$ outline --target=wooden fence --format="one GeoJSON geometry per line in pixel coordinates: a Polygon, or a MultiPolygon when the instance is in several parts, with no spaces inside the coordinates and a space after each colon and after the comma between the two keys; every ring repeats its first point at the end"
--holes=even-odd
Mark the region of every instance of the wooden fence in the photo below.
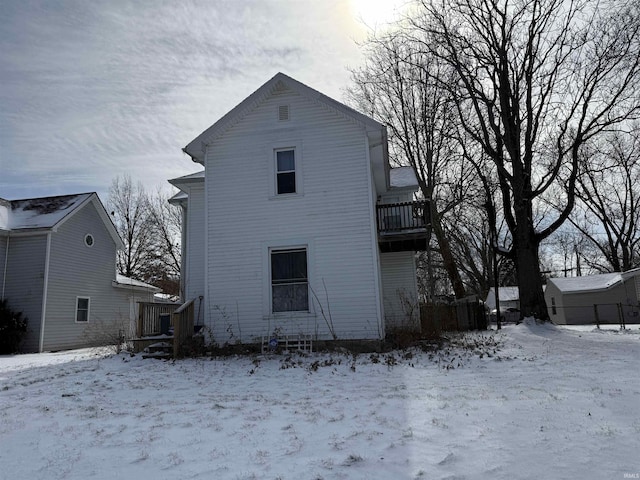
{"type": "Polygon", "coordinates": [[[177,303],[164,303],[142,302],[138,302],[139,309],[138,314],[136,334],[137,338],[148,336],[161,335],[161,314],[171,314],[181,305],[177,303]]]}
{"type": "Polygon", "coordinates": [[[174,331],[173,346],[173,353],[175,359],[184,356],[186,343],[193,338],[194,332],[194,307],[195,299],[192,299],[182,305],[173,312],[172,317],[172,323],[174,331]]]}
{"type": "Polygon", "coordinates": [[[436,335],[445,331],[455,331],[482,330],[487,328],[487,320],[481,303],[474,297],[468,297],[468,298],[457,300],[452,304],[421,304],[420,309],[421,323],[422,333],[428,335],[436,335]]]}

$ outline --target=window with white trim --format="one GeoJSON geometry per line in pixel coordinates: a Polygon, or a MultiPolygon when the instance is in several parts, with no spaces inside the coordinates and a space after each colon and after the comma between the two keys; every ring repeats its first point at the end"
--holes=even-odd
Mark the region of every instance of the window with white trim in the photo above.
{"type": "Polygon", "coordinates": [[[275,150],[276,174],[276,194],[279,195],[297,193],[296,184],[296,168],[295,149],[288,148],[288,149],[275,150]]]}
{"type": "Polygon", "coordinates": [[[307,248],[296,248],[294,249],[271,250],[270,254],[271,276],[271,301],[272,313],[302,311],[309,312],[309,305],[307,259],[307,248]]]}
{"type": "Polygon", "coordinates": [[[88,322],[89,317],[90,303],[90,297],[77,297],[76,304],[76,317],[75,321],[80,323],[84,323],[88,322]]]}

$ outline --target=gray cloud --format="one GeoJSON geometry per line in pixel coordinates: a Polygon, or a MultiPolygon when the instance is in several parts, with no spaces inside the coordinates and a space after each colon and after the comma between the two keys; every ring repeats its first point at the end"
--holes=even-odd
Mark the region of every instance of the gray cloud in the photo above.
{"type": "Polygon", "coordinates": [[[290,0],[192,1],[168,2],[115,0],[105,1],[64,0],[59,2],[29,0],[4,2],[0,31],[0,197],[12,198],[96,190],[103,198],[113,177],[127,173],[151,188],[166,184],[166,179],[198,170],[181,152],[182,147],[279,70],[285,72],[335,97],[349,80],[344,66],[358,60],[358,51],[352,40],[352,19],[347,18],[346,0],[319,2],[290,0]]]}

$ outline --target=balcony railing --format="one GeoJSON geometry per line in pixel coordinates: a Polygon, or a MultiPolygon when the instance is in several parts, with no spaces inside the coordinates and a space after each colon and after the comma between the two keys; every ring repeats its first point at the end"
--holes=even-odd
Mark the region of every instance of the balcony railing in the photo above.
{"type": "Polygon", "coordinates": [[[430,224],[429,205],[427,201],[414,201],[401,203],[377,205],[377,217],[379,246],[381,252],[422,251],[427,250],[428,236],[427,228],[430,224]]]}
{"type": "Polygon", "coordinates": [[[418,201],[390,204],[381,204],[377,205],[378,234],[383,235],[418,233],[426,232],[426,228],[429,224],[429,210],[427,201],[418,201]]]}

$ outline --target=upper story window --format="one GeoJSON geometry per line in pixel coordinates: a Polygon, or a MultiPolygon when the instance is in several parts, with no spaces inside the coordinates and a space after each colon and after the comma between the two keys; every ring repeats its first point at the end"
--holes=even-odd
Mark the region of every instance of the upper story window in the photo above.
{"type": "Polygon", "coordinates": [[[295,150],[293,149],[276,150],[276,195],[296,193],[296,167],[295,150]]]}

